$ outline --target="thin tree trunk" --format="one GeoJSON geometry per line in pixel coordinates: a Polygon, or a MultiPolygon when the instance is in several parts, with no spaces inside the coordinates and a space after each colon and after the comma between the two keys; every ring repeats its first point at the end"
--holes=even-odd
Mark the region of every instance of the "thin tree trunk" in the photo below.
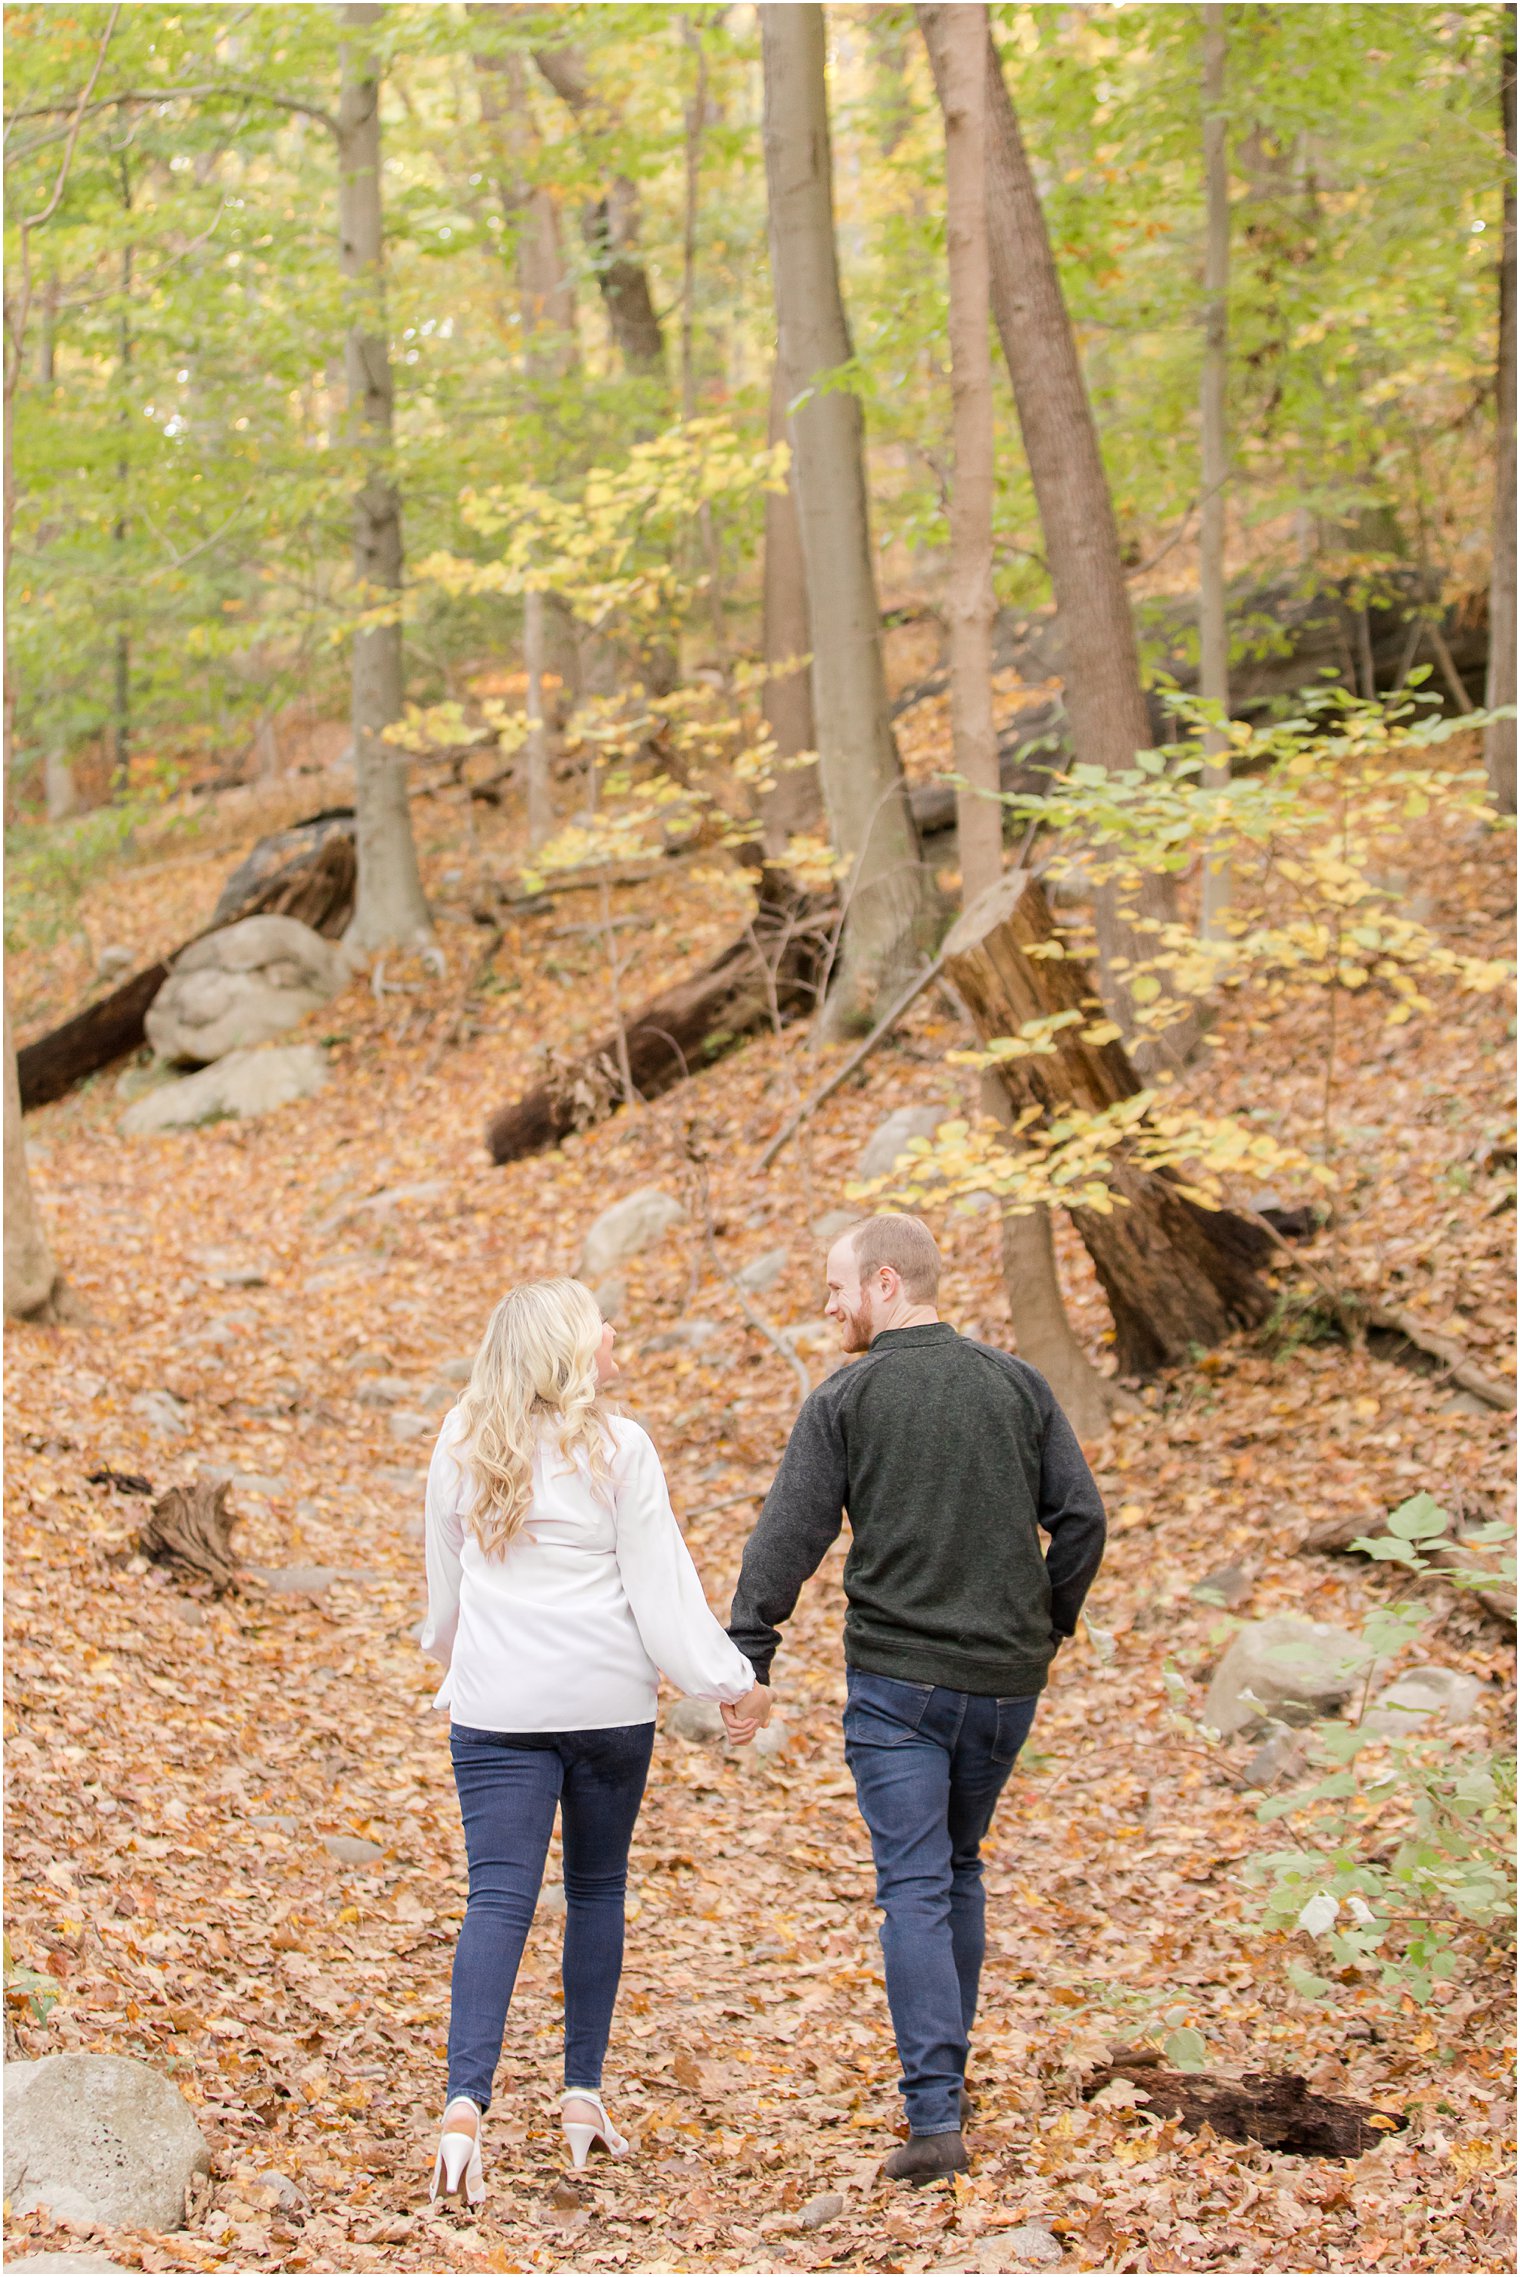
{"type": "Polygon", "coordinates": [[[33,1196],[26,1155],[16,1057],[12,1035],[7,991],[4,1002],[4,1306],[7,1316],[34,1319],[55,1319],[64,1288],[33,1196]]]}
{"type": "MultiPolygon", "coordinates": [[[[1490,644],[1486,701],[1492,707],[1516,703],[1516,200],[1516,11],[1506,6],[1502,17],[1501,108],[1505,156],[1503,230],[1499,276],[1499,336],[1496,377],[1496,484],[1489,614],[1490,644]]],[[[1491,798],[1502,813],[1516,812],[1516,723],[1513,718],[1490,725],[1485,732],[1485,754],[1491,798]]]]}
{"type": "MultiPolygon", "coordinates": [[[[545,185],[527,186],[527,165],[533,137],[531,109],[522,58],[514,52],[502,58],[479,53],[474,56],[483,121],[494,150],[499,198],[512,240],[520,308],[525,376],[536,391],[562,387],[577,372],[579,361],[574,289],[563,255],[556,203],[545,185]],[[508,99],[502,103],[496,81],[505,78],[508,99]]],[[[552,742],[544,682],[551,663],[552,597],[532,589],[524,595],[523,626],[527,735],[523,750],[523,775],[529,843],[535,851],[552,835],[555,825],[551,790],[552,742]]],[[[498,10],[476,3],[469,12],[476,18],[491,18],[498,10]]]]}
{"type": "MultiPolygon", "coordinates": [[[[586,209],[582,226],[613,337],[629,369],[664,383],[666,374],[663,333],[639,247],[639,201],[635,186],[626,176],[618,174],[586,209]]],[[[581,50],[569,45],[534,50],[534,60],[542,76],[583,127],[588,148],[594,152],[597,101],[581,50]]]]}
{"type": "MultiPolygon", "coordinates": [[[[791,837],[816,831],[824,816],[816,759],[797,767],[786,762],[815,748],[805,563],[790,469],[785,489],[765,495],[763,585],[763,653],[768,672],[792,659],[801,659],[797,669],[765,680],[763,708],[767,728],[776,748],[775,783],[761,800],[763,841],[767,854],[780,862],[791,837]]],[[[772,445],[785,439],[788,391],[779,356],[773,368],[767,441],[772,445]]]]}
{"type": "MultiPolygon", "coordinates": [[[[992,708],[993,589],[992,566],[994,461],[986,159],[988,26],[985,5],[919,6],[917,15],[941,92],[946,144],[946,199],[955,474],[950,503],[949,670],[954,764],[964,786],[957,789],[957,825],[963,910],[999,879],[1002,869],[1002,809],[998,802],[999,762],[992,708]]],[[[1042,1210],[1003,1219],[1001,1232],[1004,1275],[1017,1349],[1045,1375],[1078,1435],[1090,1440],[1105,1429],[1120,1391],[1091,1364],[1069,1323],[1057,1274],[1049,1212],[1042,1210]]],[[[981,1106],[1005,1125],[1012,1121],[1007,1092],[990,1072],[981,1078],[981,1106]]]]}
{"type": "MultiPolygon", "coordinates": [[[[989,89],[989,236],[993,311],[1009,372],[1041,524],[1062,639],[1064,698],[1078,760],[1110,769],[1126,768],[1151,740],[1137,647],[1109,488],[1076,348],[1032,172],[991,37],[986,48],[989,89]]],[[[1134,895],[1106,885],[1095,894],[1094,911],[1106,997],[1127,1028],[1133,1026],[1133,1006],[1122,976],[1122,962],[1147,955],[1147,936],[1135,932],[1119,910],[1122,901],[1148,920],[1173,921],[1176,897],[1168,879],[1152,877],[1134,895]]],[[[1172,1050],[1186,1049],[1193,1038],[1171,1032],[1172,1050]]]]}
{"type": "MultiPolygon", "coordinates": [[[[111,751],[113,784],[125,788],[130,758],[131,732],[130,695],[131,635],[123,618],[128,606],[128,582],[125,571],[125,551],[128,528],[126,505],[130,468],[126,447],[130,424],[129,394],[132,356],[130,301],[133,279],[133,250],[129,241],[121,251],[121,303],[118,332],[118,383],[120,394],[117,418],[124,445],[117,466],[118,510],[113,529],[113,542],[117,550],[117,608],[120,616],[113,646],[111,751]]],[[[121,200],[124,213],[130,215],[132,208],[131,178],[126,151],[119,156],[121,200]]]]}
{"type": "Polygon", "coordinates": [[[403,713],[402,633],[399,615],[402,574],[401,503],[392,473],[393,384],[385,325],[378,70],[369,43],[382,11],[374,0],[346,0],[339,13],[344,30],[338,135],[340,251],[348,311],[345,368],[350,416],[364,456],[364,475],[353,506],[354,558],[362,608],[391,605],[395,621],[364,626],[352,638],[351,715],[356,776],[358,899],[347,939],[360,950],[427,940],[432,932],[409,818],[406,760],[382,735],[403,713]]]}
{"type": "MultiPolygon", "coordinates": [[[[683,420],[692,421],[697,412],[696,333],[697,257],[702,152],[709,111],[707,55],[699,26],[690,14],[681,15],[682,39],[695,58],[695,84],[685,112],[681,351],[681,399],[683,420]]],[[[706,570],[708,607],[715,661],[721,670],[727,665],[727,635],[724,614],[721,556],[712,501],[704,499],[698,509],[698,535],[706,570]]]]}
{"type": "MultiPolygon", "coordinates": [[[[1224,109],[1227,50],[1225,9],[1220,0],[1207,0],[1203,8],[1203,129],[1206,215],[1205,292],[1205,337],[1201,387],[1200,626],[1200,694],[1229,715],[1229,688],[1225,550],[1228,467],[1227,418],[1228,286],[1230,231],[1227,131],[1224,109]]],[[[1232,895],[1228,859],[1209,851],[1204,858],[1201,928],[1206,937],[1218,935],[1232,895]]],[[[1221,789],[1229,784],[1228,737],[1222,726],[1204,730],[1204,785],[1221,789]]]]}
{"type": "Polygon", "coordinates": [[[853,355],[839,282],[834,232],[823,10],[816,4],[783,5],[772,2],[759,8],[765,85],[764,128],[773,278],[782,365],[793,391],[789,423],[808,595],[813,694],[824,795],[836,850],[851,862],[841,971],[824,1018],[831,1033],[870,1026],[875,1006],[902,986],[918,958],[917,936],[926,901],[926,882],[890,720],[873,563],[860,404],[851,389],[826,383],[853,355]]]}

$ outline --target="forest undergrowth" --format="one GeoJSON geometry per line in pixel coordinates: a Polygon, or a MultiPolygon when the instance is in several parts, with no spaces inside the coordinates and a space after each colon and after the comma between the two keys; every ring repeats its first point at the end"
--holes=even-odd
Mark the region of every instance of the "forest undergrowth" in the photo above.
{"type": "MultiPolygon", "coordinates": [[[[899,2116],[865,1839],[842,1760],[839,1550],[808,1589],[776,1665],[786,1745],[766,1760],[662,1734],[634,1851],[629,1954],[608,2083],[638,2157],[567,2185],[554,2122],[560,1921],[550,1887],[522,1973],[488,2135],[491,2200],[473,2225],[424,2210],[464,1858],[433,1674],[420,1657],[422,1478],[446,1378],[511,1280],[571,1269],[597,1210],[648,1183],[698,1205],[694,1152],[710,1182],[713,1250],[698,1216],[625,1268],[623,1404],[652,1430],[713,1603],[721,1610],[797,1402],[793,1370],[747,1323],[728,1275],[779,1246],[787,1261],[758,1304],[820,1377],[832,1359],[814,1221],[841,1207],[861,1146],[889,1110],[970,1097],[944,1055],[965,1037],[931,994],[763,1177],[754,1162],[812,1072],[803,1030],[751,1043],[664,1100],[503,1170],[486,1162],[483,1120],[607,1022],[596,896],[566,893],[504,925],[488,974],[470,904],[480,875],[511,870],[519,818],[441,790],[414,811],[446,972],[394,961],[307,1022],[331,1053],[326,1090],[261,1122],[125,1140],[115,1070],[27,1121],[34,1182],[83,1323],[7,1329],[7,1908],[15,1963],[50,1978],[57,1997],[17,2010],[22,2051],[118,2050],[171,2072],[215,2147],[212,2185],[183,2234],[100,2237],[115,2263],[152,2269],[1001,2269],[1003,2233],[1031,2218],[1055,2229],[1072,2269],[1500,2270],[1514,2267],[1513,1993],[1504,1951],[1472,1938],[1459,1976],[1423,2009],[1349,1970],[1326,2005],[1290,1991],[1284,1962],[1308,1940],[1263,1937],[1242,1862],[1278,1841],[1238,1782],[1244,1750],[1207,1746],[1171,1715],[1162,1668],[1179,1669],[1196,1710],[1234,1620],[1288,1611],[1354,1626],[1394,1589],[1382,1567],[1301,1551],[1310,1530],[1350,1513],[1370,1532],[1412,1493],[1487,1517],[1510,1511],[1510,1419],[1373,1350],[1351,1351],[1306,1310],[1154,1384],[1090,1453],[1111,1514],[1111,1546],[1089,1608],[1113,1655],[1083,1636],[1064,1653],[988,1844],[990,1936],[969,2179],[904,2196],[873,2180],[899,2116]],[[1081,2100],[1081,2073],[1114,2045],[1156,2037],[1168,2009],[1202,2033],[1213,2070],[1290,2069],[1407,2122],[1355,2163],[1292,2158],[1081,2100]],[[157,1491],[220,1465],[248,1567],[338,1569],[301,1591],[196,1595],[130,1551],[147,1503],[91,1473],[142,1474],[157,1491]],[[1244,1566],[1249,1590],[1230,1617],[1189,1591],[1223,1563],[1244,1566]],[[691,1317],[716,1324],[700,1348],[652,1347],[691,1317]],[[844,2210],[806,2231],[799,2210],[835,2190],[844,2210]],[[378,1853],[350,1864],[323,1845],[344,1836],[378,1853]]],[[[1513,1130],[1504,1011],[1486,998],[1388,1029],[1370,1001],[1344,1012],[1340,1114],[1368,1178],[1340,1233],[1337,1270],[1459,1338],[1489,1375],[1512,1373],[1513,1130]]],[[[72,930],[13,956],[10,982],[22,1036],[69,1010],[103,941],[146,958],[205,923],[226,868],[260,831],[324,803],[316,776],[224,795],[193,837],[141,844],[87,888],[72,930]]],[[[1321,1107],[1301,1010],[1228,1002],[1198,1085],[1222,1112],[1269,1104],[1286,1136],[1311,1144],[1321,1107]]],[[[733,930],[695,861],[611,895],[642,997],[702,960],[733,930]]],[[[1411,828],[1405,875],[1437,931],[1478,956],[1507,953],[1515,893],[1503,839],[1476,833],[1455,869],[1411,828]]],[[[1476,1676],[1490,1742],[1513,1730],[1514,1639],[1455,1588],[1430,1579],[1418,1656],[1476,1676]]],[[[945,1317],[996,1342],[1010,1337],[993,1213],[945,1218],[945,1317]]],[[[1074,1319],[1097,1357],[1107,1317],[1084,1253],[1063,1223],[1057,1237],[1074,1319]]],[[[35,2218],[12,2225],[9,2249],[78,2242],[35,2218]]]]}

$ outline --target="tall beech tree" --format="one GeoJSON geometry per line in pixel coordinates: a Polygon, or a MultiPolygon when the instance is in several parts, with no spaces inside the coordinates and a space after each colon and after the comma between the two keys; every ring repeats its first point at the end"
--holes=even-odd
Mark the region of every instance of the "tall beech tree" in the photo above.
{"type": "MultiPolygon", "coordinates": [[[[1133,619],[1123,572],[1115,517],[1101,449],[1035,181],[990,31],[984,48],[988,83],[988,208],[992,310],[1006,359],[1040,520],[1062,642],[1064,699],[1076,752],[1082,762],[1124,768],[1151,740],[1133,619]]],[[[1134,1012],[1123,977],[1123,964],[1146,955],[1146,940],[1127,921],[1112,887],[1097,889],[1094,909],[1106,997],[1128,1027],[1134,1012]]],[[[1176,912],[1169,880],[1150,878],[1129,902],[1143,919],[1170,921],[1176,912]]]]}
{"type": "MultiPolygon", "coordinates": [[[[990,342],[990,275],[987,216],[987,9],[979,4],[920,6],[916,12],[940,89],[945,131],[946,231],[950,303],[954,465],[950,504],[951,555],[948,604],[952,735],[958,787],[956,812],[963,911],[997,883],[1002,873],[1002,822],[997,745],[992,708],[994,431],[990,342]]],[[[1059,1285],[1049,1210],[1040,1208],[1002,1218],[1003,1272],[1019,1351],[1045,1374],[1079,1436],[1093,1437],[1106,1426],[1117,1389],[1093,1366],[1070,1325],[1059,1285]]],[[[1010,1112],[1007,1088],[989,1071],[980,1082],[982,1108],[1007,1124],[1010,1112]]]]}
{"type": "MultiPolygon", "coordinates": [[[[1515,705],[1517,581],[1516,554],[1516,9],[1504,8],[1500,66],[1500,105],[1504,154],[1502,243],[1498,282],[1499,316],[1496,374],[1496,446],[1492,568],[1489,601],[1489,660],[1486,699],[1490,707],[1515,705]]],[[[1516,721],[1512,719],[1492,723],[1485,732],[1485,755],[1491,795],[1502,813],[1516,812],[1516,721]]]]}
{"type": "MultiPolygon", "coordinates": [[[[780,856],[792,836],[814,830],[824,818],[816,759],[804,764],[788,764],[815,749],[806,572],[794,485],[790,468],[785,487],[766,493],[763,547],[762,643],[767,675],[763,695],[763,713],[779,761],[772,788],[761,797],[764,846],[769,855],[780,856]]],[[[772,445],[785,439],[788,389],[779,358],[773,365],[767,439],[772,445]]]]}
{"type": "MultiPolygon", "coordinates": [[[[1203,7],[1203,135],[1206,227],[1204,289],[1204,350],[1200,396],[1200,695],[1229,713],[1229,671],[1226,568],[1228,325],[1230,222],[1225,84],[1227,55],[1226,10],[1221,0],[1205,0],[1203,7]]],[[[1205,934],[1216,933],[1230,898],[1229,870],[1222,859],[1209,859],[1204,865],[1201,926],[1205,934]]],[[[1220,788],[1229,782],[1228,741],[1223,727],[1205,730],[1205,782],[1220,788]]]]}
{"type": "MultiPolygon", "coordinates": [[[[611,169],[601,193],[584,209],[582,231],[614,338],[629,370],[662,383],[667,379],[664,333],[640,247],[640,200],[636,184],[621,170],[611,169]]],[[[598,97],[583,51],[573,43],[534,49],[534,61],[548,84],[575,117],[588,144],[594,148],[612,115],[598,97]]]]}
{"type": "Polygon", "coordinates": [[[891,723],[873,562],[861,405],[844,378],[853,352],[840,286],[834,225],[824,14],[821,6],[767,4],[759,9],[764,77],[764,143],[769,205],[772,273],[781,365],[793,390],[788,418],[807,583],[813,697],[823,790],[836,851],[850,863],[841,967],[827,1023],[835,1031],[868,1024],[880,998],[901,986],[915,964],[927,886],[891,723]]]}
{"type": "Polygon", "coordinates": [[[400,610],[403,567],[401,501],[393,471],[394,390],[386,328],[381,180],[380,75],[373,40],[383,12],[375,0],[344,0],[338,138],[340,254],[348,311],[344,361],[350,418],[364,466],[353,509],[353,551],[361,609],[378,616],[353,634],[351,712],[356,780],[358,888],[348,939],[360,951],[426,940],[432,931],[410,824],[406,759],[383,736],[403,715],[403,673],[400,610]]]}

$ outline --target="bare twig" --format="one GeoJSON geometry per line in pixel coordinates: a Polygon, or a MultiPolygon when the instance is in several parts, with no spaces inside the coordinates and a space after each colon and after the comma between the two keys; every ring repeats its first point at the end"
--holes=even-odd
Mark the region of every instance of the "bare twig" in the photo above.
{"type": "Polygon", "coordinates": [[[759,1157],[757,1169],[766,1171],[802,1125],[848,1078],[880,1043],[917,999],[939,976],[943,968],[943,957],[936,957],[897,999],[870,1034],[828,1079],[793,1115],[759,1157]]]}

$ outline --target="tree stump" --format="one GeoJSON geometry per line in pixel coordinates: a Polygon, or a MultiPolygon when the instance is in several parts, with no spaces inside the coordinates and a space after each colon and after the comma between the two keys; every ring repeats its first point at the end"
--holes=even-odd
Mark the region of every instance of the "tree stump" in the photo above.
{"type": "MultiPolygon", "coordinates": [[[[1186,1198],[1172,1174],[1126,1166],[1120,1157],[1111,1182],[1121,1204],[1110,1214],[1074,1208],[1070,1214],[1092,1258],[1113,1316],[1119,1374],[1148,1375],[1267,1317],[1273,1295],[1257,1270],[1273,1249],[1268,1233],[1233,1212],[1207,1209],[1186,1198]]],[[[984,1041],[1016,1035],[1025,1023],[1071,1009],[1091,1020],[1104,1016],[1101,1000],[1086,967],[1077,960],[1029,954],[1058,936],[1042,889],[1031,872],[1015,869],[978,897],[953,929],[942,951],[946,973],[984,1041]]],[[[1035,1102],[1053,1116],[1074,1108],[1099,1113],[1143,1088],[1121,1043],[1090,1044],[1074,1026],[1056,1033],[1054,1053],[1002,1063],[996,1071],[1017,1111],[1035,1102]]]]}
{"type": "Polygon", "coordinates": [[[228,1541],[237,1516],[226,1509],[228,1483],[197,1482],[189,1488],[172,1487],[154,1503],[148,1520],[136,1537],[136,1548],[154,1562],[167,1564],[182,1576],[208,1580],[218,1596],[232,1586],[238,1569],[228,1541]]]}
{"type": "Polygon", "coordinates": [[[1290,2153],[1331,2158],[1355,2158],[1407,2124],[1401,2115],[1376,2111],[1362,2103],[1313,2093],[1300,2075],[1249,2072],[1237,2082],[1205,2073],[1185,2074],[1167,2070],[1157,2050],[1122,2048],[1084,2083],[1083,2096],[1088,2101],[1116,2080],[1128,2080],[1143,2098],[1143,2108],[1162,2117],[1175,2117],[1191,2132],[1208,2125],[1218,2135],[1290,2153]]]}

